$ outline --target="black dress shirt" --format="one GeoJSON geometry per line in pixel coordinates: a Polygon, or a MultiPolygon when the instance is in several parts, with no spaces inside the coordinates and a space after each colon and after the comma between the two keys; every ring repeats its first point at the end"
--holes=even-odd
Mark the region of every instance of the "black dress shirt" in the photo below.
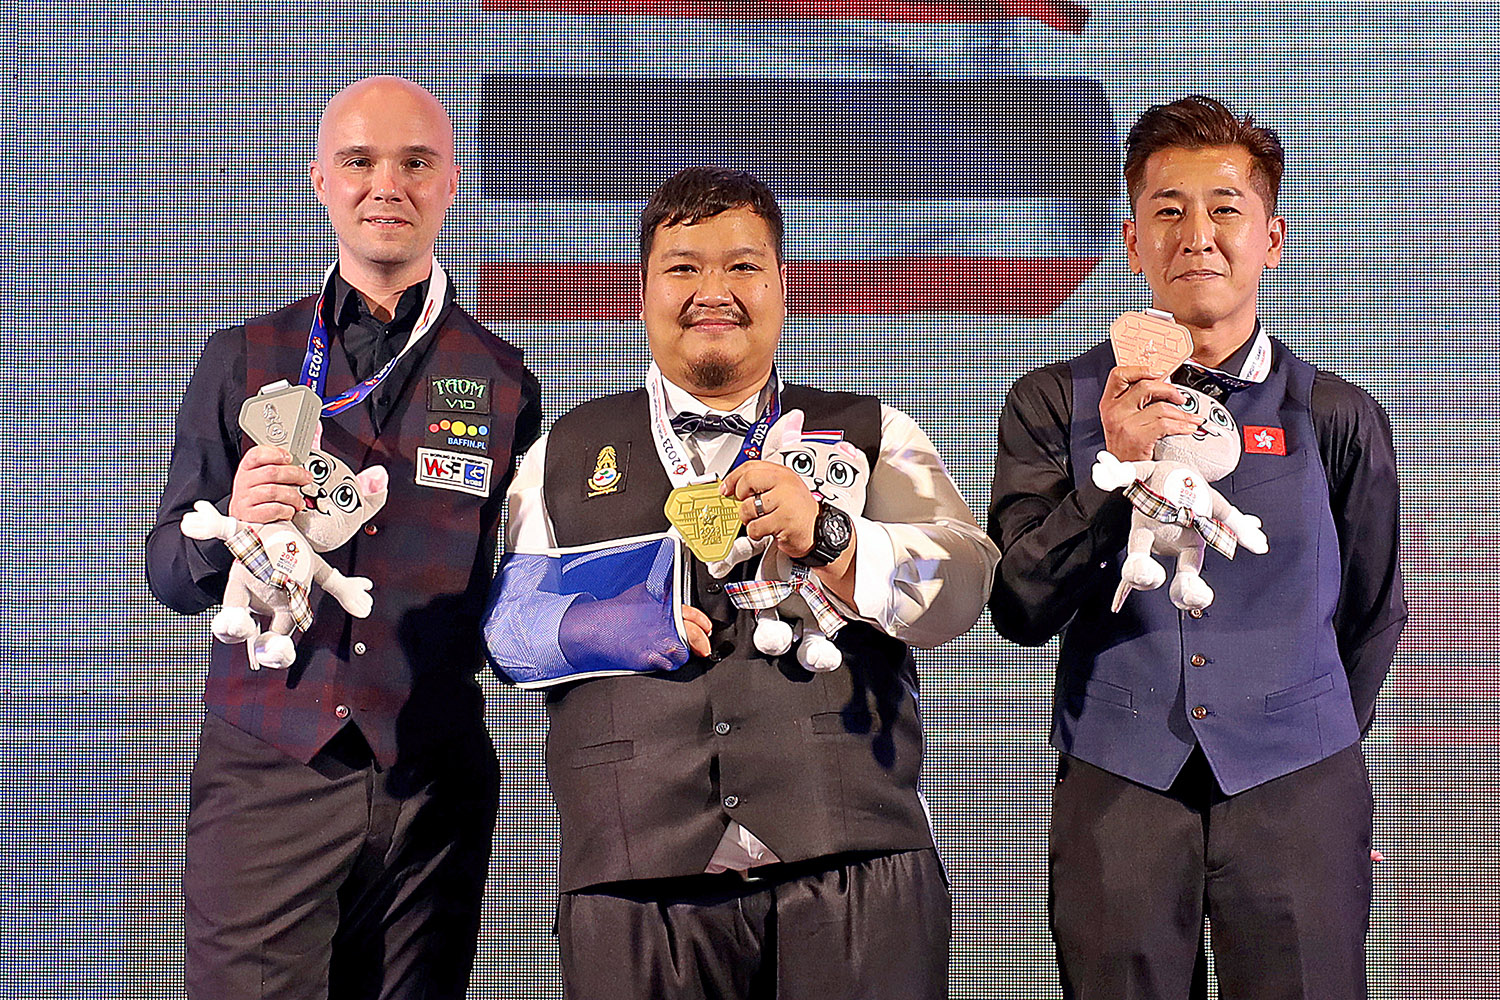
{"type": "MultiPolygon", "coordinates": [[[[997,460],[988,515],[988,532],[1002,553],[989,604],[996,631],[1016,642],[1038,646],[1062,630],[1091,591],[1116,584],[1114,571],[1100,567],[1126,546],[1131,505],[1119,492],[1103,492],[1087,479],[1075,490],[1068,443],[1073,404],[1071,366],[1059,361],[1019,378],[1009,393],[999,423],[997,460]]],[[[1311,417],[1329,486],[1330,505],[1340,544],[1341,592],[1333,623],[1361,729],[1367,731],[1407,613],[1398,562],[1399,510],[1395,458],[1389,419],[1378,403],[1363,390],[1328,372],[1317,370],[1311,392],[1311,417]]],[[[1227,372],[1237,372],[1255,341],[1253,337],[1223,365],[1227,372]]]]}

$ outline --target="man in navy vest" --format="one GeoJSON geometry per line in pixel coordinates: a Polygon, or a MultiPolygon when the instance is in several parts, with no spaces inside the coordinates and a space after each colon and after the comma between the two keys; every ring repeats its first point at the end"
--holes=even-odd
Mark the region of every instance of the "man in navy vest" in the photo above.
{"type": "Polygon", "coordinates": [[[336,571],[373,580],[373,612],[355,619],[314,589],[314,619],[289,670],[251,669],[247,643],[213,643],[197,761],[193,769],[184,876],[188,995],[201,998],[463,997],[469,977],[498,800],[498,771],[474,674],[483,661],[477,628],[492,571],[501,504],[514,459],[540,432],[539,392],[518,351],[464,313],[432,251],[458,182],[451,122],[434,96],[405,79],[378,76],[355,83],[328,102],[310,177],[338,238],[338,259],[317,294],[210,337],[181,404],[169,478],[146,550],[152,593],[173,610],[194,614],[221,600],[232,557],[222,542],[185,539],[179,523],[199,498],[244,524],[276,521],[317,500],[309,472],[279,448],[249,444],[237,423],[242,401],[273,380],[302,380],[324,398],[321,447],[357,470],[380,464],[389,474],[388,502],[347,544],[324,555],[336,571]]]}
{"type": "Polygon", "coordinates": [[[1117,366],[1109,343],[1024,376],[1011,390],[1001,418],[989,530],[1003,552],[990,606],[999,633],[1032,646],[1061,633],[1051,740],[1062,755],[1053,794],[1049,852],[1051,925],[1065,997],[1183,999],[1207,988],[1201,937],[1208,914],[1221,997],[1332,1000],[1366,996],[1365,949],[1371,894],[1372,799],[1360,746],[1406,615],[1397,560],[1397,479],[1389,422],[1379,405],[1360,389],[1297,358],[1262,328],[1256,311],[1261,274],[1280,261],[1286,228],[1276,211],[1284,154],[1275,133],[1196,95],[1145,112],[1127,137],[1125,173],[1132,214],[1122,229],[1130,267],[1146,279],[1154,307],[1171,313],[1193,334],[1192,373],[1117,366]],[[1263,520],[1270,554],[1211,560],[1205,571],[1218,595],[1208,608],[1179,611],[1165,587],[1131,594],[1118,614],[1110,611],[1130,522],[1130,502],[1091,483],[1090,468],[1104,448],[1123,461],[1149,459],[1158,438],[1196,429],[1172,378],[1206,378],[1231,389],[1226,404],[1242,431],[1245,449],[1237,470],[1215,484],[1231,503],[1263,520]]]}
{"type": "MultiPolygon", "coordinates": [[[[644,388],[594,400],[563,415],[522,464],[509,494],[508,549],[525,553],[666,531],[665,502],[672,487],[722,476],[751,538],[766,538],[811,572],[848,621],[834,636],[844,662],[832,672],[809,672],[794,655],[761,653],[752,642],[754,612],[734,607],[722,582],[694,558],[683,614],[692,655],[677,671],[592,678],[549,689],[547,767],[562,826],[558,931],[565,991],[572,998],[712,998],[792,996],[916,1000],[946,996],[951,901],[918,785],[923,747],[912,646],[930,648],[967,631],[982,610],[997,552],[973,519],[928,438],[909,417],[871,397],[782,383],[772,368],[786,312],[781,210],[766,185],[744,172],[690,167],[663,183],[641,217],[642,314],[653,360],[644,388]],[[864,512],[850,519],[818,499],[789,467],[749,452],[759,427],[778,411],[803,410],[807,431],[838,437],[864,452],[871,469],[864,512]]],[[[753,559],[730,574],[735,582],[754,572],[753,559]]],[[[517,602],[500,602],[492,614],[509,615],[517,602]]]]}

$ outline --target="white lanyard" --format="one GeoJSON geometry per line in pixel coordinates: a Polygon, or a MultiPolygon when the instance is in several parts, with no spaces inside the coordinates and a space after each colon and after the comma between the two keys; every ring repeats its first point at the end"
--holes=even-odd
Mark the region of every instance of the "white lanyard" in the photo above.
{"type": "MultiPolygon", "coordinates": [[[[664,379],[654,360],[648,370],[646,382],[651,429],[658,457],[674,488],[714,480],[716,476],[696,473],[683,441],[672,428],[664,379]]],[[[760,406],[760,415],[742,444],[735,465],[746,460],[760,457],[760,448],[771,424],[780,416],[779,393],[779,379],[773,367],[768,384],[769,398],[760,406]]]]}
{"type": "MultiPolygon", "coordinates": [[[[401,351],[375,374],[324,403],[323,414],[331,415],[366,398],[385,378],[402,358],[434,324],[445,300],[448,283],[445,273],[434,256],[428,292],[418,320],[401,351]]],[[[323,289],[316,306],[300,381],[314,389],[320,397],[324,398],[327,366],[326,360],[330,345],[323,318],[323,310],[331,278],[337,265],[333,264],[324,272],[323,289]]]]}

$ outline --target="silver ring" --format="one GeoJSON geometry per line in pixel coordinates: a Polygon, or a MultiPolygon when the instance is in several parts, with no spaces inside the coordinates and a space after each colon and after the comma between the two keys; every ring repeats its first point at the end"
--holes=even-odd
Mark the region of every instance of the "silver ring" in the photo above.
{"type": "Polygon", "coordinates": [[[766,512],[763,505],[762,498],[760,492],[753,494],[753,505],[757,518],[765,516],[766,512]]]}

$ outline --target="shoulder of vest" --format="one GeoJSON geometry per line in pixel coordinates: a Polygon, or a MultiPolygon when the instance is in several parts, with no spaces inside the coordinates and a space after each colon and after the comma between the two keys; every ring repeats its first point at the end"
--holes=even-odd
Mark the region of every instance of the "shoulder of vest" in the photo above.
{"type": "Polygon", "coordinates": [[[557,418],[554,424],[554,433],[557,425],[566,422],[595,419],[602,414],[610,414],[612,422],[617,421],[624,408],[640,404],[645,395],[645,389],[633,389],[594,398],[577,405],[557,418]]]}
{"type": "Polygon", "coordinates": [[[1114,360],[1111,346],[1109,340],[1105,340],[1065,361],[1071,367],[1082,367],[1100,360],[1101,354],[1109,363],[1109,367],[1114,367],[1114,360]]]}
{"type": "Polygon", "coordinates": [[[783,386],[783,391],[794,396],[803,395],[822,401],[832,408],[854,405],[866,401],[879,404],[879,399],[873,395],[853,392],[825,390],[798,383],[788,383],[783,386]]]}
{"type": "Polygon", "coordinates": [[[1317,370],[1313,364],[1300,357],[1283,342],[1274,336],[1268,336],[1273,348],[1272,355],[1274,361],[1284,363],[1292,367],[1306,370],[1310,372],[1317,370]]]}
{"type": "Polygon", "coordinates": [[[282,329],[296,327],[302,328],[305,335],[307,322],[304,317],[315,306],[318,296],[314,294],[305,296],[271,312],[247,320],[243,325],[246,329],[259,326],[266,326],[275,329],[282,329]]]}

